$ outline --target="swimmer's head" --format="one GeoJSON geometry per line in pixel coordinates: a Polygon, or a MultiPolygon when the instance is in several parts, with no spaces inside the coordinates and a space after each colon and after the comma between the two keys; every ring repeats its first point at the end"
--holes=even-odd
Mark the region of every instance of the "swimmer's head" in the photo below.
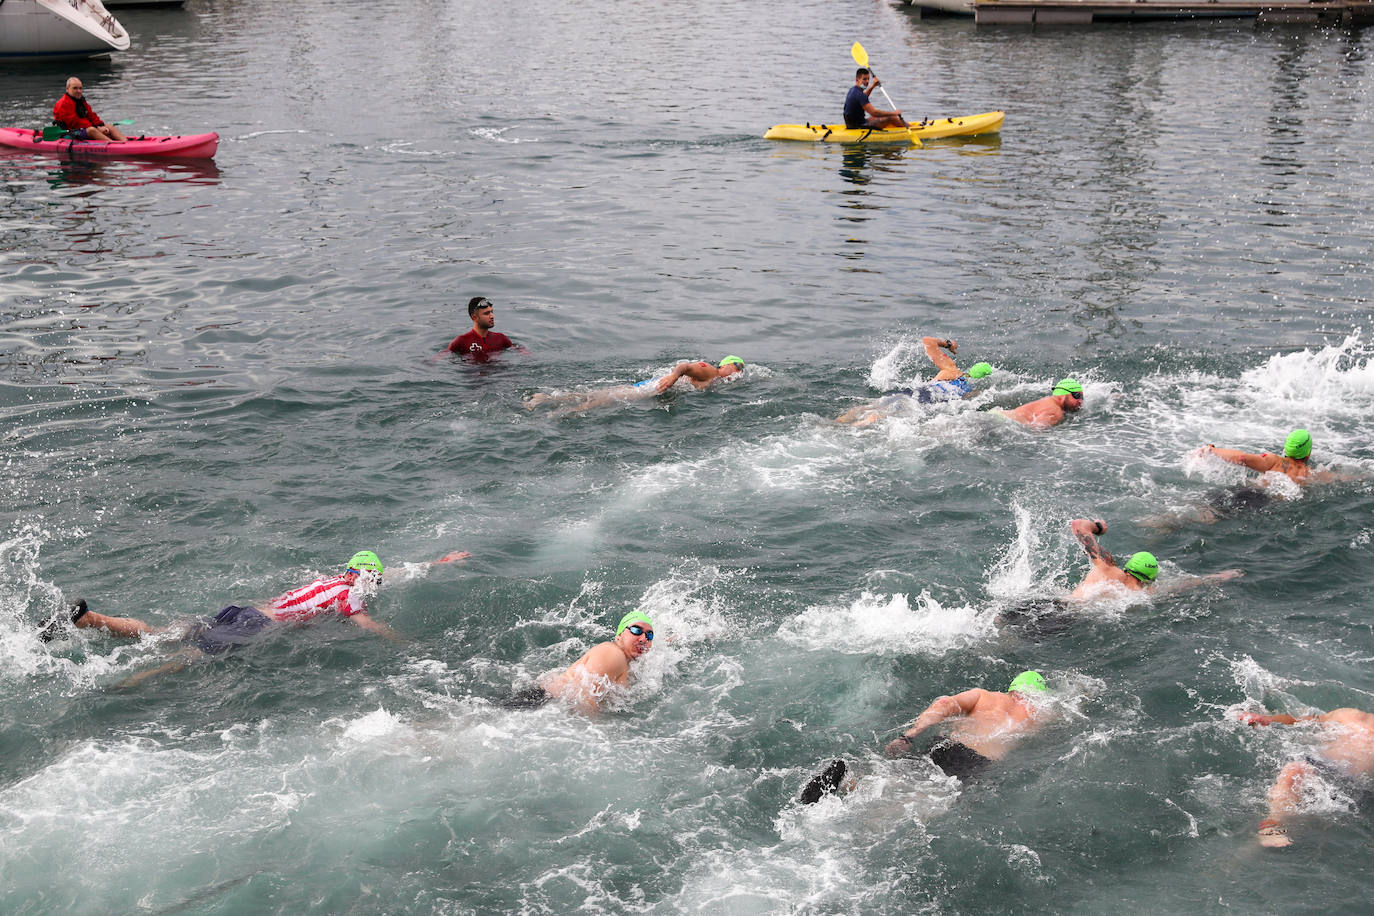
{"type": "Polygon", "coordinates": [[[1016,676],[1009,685],[1008,692],[1048,692],[1048,686],[1039,672],[1032,670],[1027,670],[1016,676]]]}
{"type": "Polygon", "coordinates": [[[1143,584],[1148,584],[1154,581],[1158,573],[1158,564],[1155,556],[1148,552],[1140,551],[1132,555],[1122,567],[1125,572],[1133,576],[1143,584]]]}
{"type": "Polygon", "coordinates": [[[728,365],[734,365],[736,368],[736,372],[742,371],[745,367],[745,363],[740,357],[732,355],[728,355],[719,362],[718,368],[724,368],[728,365]]]}
{"type": "Polygon", "coordinates": [[[1081,408],[1084,398],[1082,386],[1075,378],[1064,378],[1054,385],[1051,396],[1060,396],[1069,398],[1068,402],[1061,402],[1061,406],[1066,409],[1075,411],[1081,408]]]}
{"type": "Polygon", "coordinates": [[[967,374],[970,378],[979,379],[986,377],[992,374],[993,368],[988,362],[979,362],[969,368],[967,374]]]}
{"type": "Polygon", "coordinates": [[[624,616],[617,625],[616,632],[617,637],[630,625],[638,623],[645,625],[649,630],[653,630],[653,624],[650,618],[642,612],[636,611],[632,611],[624,616]]]}
{"type": "Polygon", "coordinates": [[[484,297],[477,296],[470,299],[467,307],[469,316],[471,319],[479,309],[491,307],[492,303],[484,297]]]}
{"type": "Polygon", "coordinates": [[[1283,453],[1285,457],[1296,459],[1305,459],[1310,456],[1312,449],[1312,437],[1306,429],[1295,429],[1286,437],[1283,453]]]}
{"type": "Polygon", "coordinates": [[[348,562],[348,570],[359,572],[369,572],[380,578],[384,572],[384,568],[377,554],[372,551],[364,550],[356,553],[348,562]]]}

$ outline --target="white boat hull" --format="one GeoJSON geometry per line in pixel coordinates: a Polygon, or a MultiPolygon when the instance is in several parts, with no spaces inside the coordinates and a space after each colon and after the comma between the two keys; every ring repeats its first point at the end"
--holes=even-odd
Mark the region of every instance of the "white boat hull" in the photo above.
{"type": "Polygon", "coordinates": [[[131,43],[128,33],[98,0],[4,0],[0,5],[0,59],[53,59],[69,57],[90,57],[128,49],[131,43]]]}
{"type": "Polygon", "coordinates": [[[962,15],[971,16],[975,15],[974,0],[907,0],[907,5],[917,7],[924,11],[928,11],[951,15],[962,15]]]}

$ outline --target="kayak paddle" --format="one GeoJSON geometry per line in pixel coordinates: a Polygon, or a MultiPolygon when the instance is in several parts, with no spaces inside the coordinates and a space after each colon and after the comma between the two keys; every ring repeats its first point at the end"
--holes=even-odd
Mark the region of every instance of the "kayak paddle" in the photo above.
{"type": "MultiPolygon", "coordinates": [[[[851,54],[857,65],[861,68],[869,68],[869,59],[866,51],[862,45],[856,41],[851,48],[851,54]]],[[[896,110],[896,106],[886,92],[884,87],[880,84],[878,88],[887,102],[891,109],[896,110]]],[[[876,74],[873,75],[876,80],[876,74]]]]}
{"type": "MultiPolygon", "coordinates": [[[[41,140],[48,141],[66,138],[68,130],[60,126],[54,125],[42,128],[41,133],[41,140]]],[[[110,123],[114,125],[130,125],[134,123],[134,119],[125,119],[110,123]]]]}

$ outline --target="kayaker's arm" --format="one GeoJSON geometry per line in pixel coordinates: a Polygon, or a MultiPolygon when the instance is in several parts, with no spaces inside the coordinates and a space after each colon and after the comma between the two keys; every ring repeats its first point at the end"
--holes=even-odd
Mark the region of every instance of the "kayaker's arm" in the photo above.
{"type": "Polygon", "coordinates": [[[864,111],[871,117],[889,117],[893,116],[900,117],[901,114],[900,110],[884,110],[879,108],[870,101],[864,107],[864,111]]]}

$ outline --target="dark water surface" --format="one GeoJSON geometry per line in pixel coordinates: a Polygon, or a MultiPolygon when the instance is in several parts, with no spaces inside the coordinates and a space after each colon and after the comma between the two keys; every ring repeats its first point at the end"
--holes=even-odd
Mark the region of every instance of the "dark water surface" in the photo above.
{"type": "Polygon", "coordinates": [[[1311,735],[1240,727],[1230,711],[1260,702],[1284,711],[1374,706],[1370,617],[1374,288],[1374,76],[1367,33],[1196,23],[1031,31],[916,18],[882,2],[474,3],[190,0],[183,10],[121,10],[136,49],[112,62],[0,70],[0,124],[41,125],[71,68],[105,119],[133,117],[145,133],[220,132],[215,164],[77,163],[0,151],[0,687],[0,910],[7,913],[594,912],[1368,912],[1372,825],[1340,786],[1311,799],[1294,847],[1276,856],[1252,839],[1273,774],[1311,735]],[[409,638],[398,647],[340,623],[275,634],[246,652],[119,690],[170,649],[86,632],[44,647],[33,625],[70,596],[162,625],[276,593],[331,571],[362,546],[381,552],[389,571],[372,611],[409,638]],[[963,790],[922,762],[882,759],[881,743],[938,695],[976,685],[997,689],[1032,665],[1048,677],[1061,715],[991,780],[963,790]],[[907,150],[847,149],[759,140],[770,123],[837,120],[857,38],[908,115],[1008,111],[1001,136],[907,150]],[[1053,632],[998,623],[1002,609],[1072,588],[1087,567],[1068,520],[1106,517],[1110,551],[1153,550],[1167,578],[1240,567],[1244,579],[1139,603],[1105,600],[1053,632]],[[1294,425],[1313,431],[1317,460],[1354,476],[1232,520],[1157,530],[1140,523],[1243,476],[1192,454],[1204,442],[1273,451],[1294,425]],[[631,689],[599,718],[495,707],[514,688],[574,659],[635,607],[653,615],[660,638],[631,689]],[[857,401],[929,376],[921,334],[958,338],[961,364],[985,358],[999,370],[972,404],[938,406],[855,431],[829,421],[857,401]],[[749,361],[737,382],[559,419],[521,409],[525,394],[635,382],[687,357],[749,361]],[[1012,429],[973,408],[1027,401],[1070,373],[1085,381],[1085,410],[1051,433],[1012,429]],[[530,348],[479,367],[434,354],[469,324],[460,304],[479,292],[495,300],[498,327],[530,348]],[[853,795],[802,808],[794,798],[807,777],[838,754],[864,775],[853,795]],[[457,547],[474,555],[459,567],[420,563],[457,547]]]}

